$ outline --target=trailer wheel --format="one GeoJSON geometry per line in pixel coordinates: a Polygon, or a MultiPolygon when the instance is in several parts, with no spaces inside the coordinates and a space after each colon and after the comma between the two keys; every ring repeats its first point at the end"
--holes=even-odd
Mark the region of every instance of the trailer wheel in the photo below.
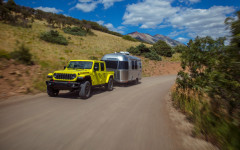
{"type": "Polygon", "coordinates": [[[91,85],[89,81],[85,81],[85,82],[81,84],[81,88],[79,94],[80,97],[84,99],[86,99],[90,97],[91,93],[91,85]]]}
{"type": "Polygon", "coordinates": [[[137,79],[133,82],[136,84],[140,83],[139,82],[138,78],[135,78],[137,79]]]}
{"type": "Polygon", "coordinates": [[[48,86],[47,87],[47,92],[50,97],[54,97],[58,96],[59,92],[59,90],[55,90],[52,88],[48,86]]]}
{"type": "Polygon", "coordinates": [[[108,82],[105,86],[105,89],[109,91],[112,91],[113,89],[113,78],[111,76],[108,82]]]}

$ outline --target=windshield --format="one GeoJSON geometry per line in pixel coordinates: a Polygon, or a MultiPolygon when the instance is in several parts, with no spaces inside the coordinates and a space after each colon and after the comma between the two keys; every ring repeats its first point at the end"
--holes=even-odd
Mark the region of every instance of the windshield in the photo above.
{"type": "Polygon", "coordinates": [[[67,68],[78,69],[91,69],[92,67],[93,62],[83,61],[72,61],[68,64],[67,68]]]}

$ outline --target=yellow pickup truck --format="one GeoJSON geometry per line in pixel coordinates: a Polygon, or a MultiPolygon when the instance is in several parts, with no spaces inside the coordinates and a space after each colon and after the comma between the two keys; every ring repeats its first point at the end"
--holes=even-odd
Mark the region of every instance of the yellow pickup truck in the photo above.
{"type": "Polygon", "coordinates": [[[47,92],[49,96],[53,97],[58,95],[60,90],[63,90],[78,91],[80,97],[85,99],[90,97],[91,95],[91,90],[93,86],[104,86],[106,90],[110,90],[109,91],[113,90],[113,86],[114,72],[112,71],[106,71],[106,65],[104,61],[88,60],[73,60],[69,61],[68,65],[64,67],[64,70],[55,71],[54,73],[49,73],[47,77],[51,79],[47,81],[46,82],[47,88],[47,92]]]}

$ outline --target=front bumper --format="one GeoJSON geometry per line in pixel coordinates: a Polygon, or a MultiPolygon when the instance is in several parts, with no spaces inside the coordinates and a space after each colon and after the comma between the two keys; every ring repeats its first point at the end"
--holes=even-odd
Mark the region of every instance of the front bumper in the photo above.
{"type": "Polygon", "coordinates": [[[57,90],[69,90],[76,89],[80,88],[80,84],[82,83],[76,82],[71,82],[57,81],[46,81],[46,85],[53,88],[57,90]]]}

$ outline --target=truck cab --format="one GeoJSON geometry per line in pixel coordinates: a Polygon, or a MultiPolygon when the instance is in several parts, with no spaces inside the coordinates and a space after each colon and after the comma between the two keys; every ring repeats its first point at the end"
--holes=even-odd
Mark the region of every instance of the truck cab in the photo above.
{"type": "Polygon", "coordinates": [[[46,80],[47,88],[47,92],[49,96],[57,96],[60,90],[64,90],[79,91],[79,96],[82,98],[89,98],[91,94],[91,90],[93,86],[104,86],[106,90],[112,91],[113,87],[114,72],[106,70],[106,65],[104,61],[88,60],[72,60],[70,61],[69,61],[68,65],[64,67],[64,70],[62,70],[54,71],[53,73],[49,73],[47,77],[51,79],[47,81],[46,80]]]}

